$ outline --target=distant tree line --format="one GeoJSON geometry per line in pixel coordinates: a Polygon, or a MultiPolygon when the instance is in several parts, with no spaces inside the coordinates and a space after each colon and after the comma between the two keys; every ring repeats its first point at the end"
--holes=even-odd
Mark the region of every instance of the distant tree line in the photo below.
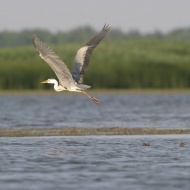
{"type": "MultiPolygon", "coordinates": [[[[97,31],[95,31],[92,27],[88,26],[83,26],[85,27],[79,27],[71,30],[67,32],[59,31],[55,33],[51,33],[50,31],[41,29],[28,30],[24,30],[19,32],[11,31],[4,31],[0,32],[0,47],[11,47],[29,45],[32,43],[32,36],[34,33],[38,35],[41,39],[49,43],[56,44],[79,42],[81,42],[85,41],[93,36],[97,31]]],[[[109,40],[126,40],[135,39],[148,38],[163,39],[167,39],[190,40],[190,28],[180,28],[178,29],[172,30],[171,32],[165,33],[158,31],[152,32],[154,33],[143,34],[137,30],[132,30],[128,32],[124,32],[119,29],[113,29],[107,38],[109,40]]]]}

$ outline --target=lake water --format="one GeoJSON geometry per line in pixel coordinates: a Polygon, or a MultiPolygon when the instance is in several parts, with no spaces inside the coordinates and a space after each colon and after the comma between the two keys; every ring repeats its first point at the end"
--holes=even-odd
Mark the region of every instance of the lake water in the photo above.
{"type": "Polygon", "coordinates": [[[190,94],[122,94],[118,95],[112,94],[95,94],[96,97],[100,99],[101,104],[97,105],[85,96],[69,94],[61,94],[55,93],[55,95],[0,95],[0,128],[64,128],[79,127],[94,128],[101,127],[99,128],[112,127],[123,127],[132,128],[137,127],[142,128],[146,127],[147,128],[190,128],[190,94]]]}
{"type": "Polygon", "coordinates": [[[38,137],[6,138],[0,138],[0,189],[5,190],[37,190],[35,189],[44,190],[80,189],[85,190],[116,190],[135,189],[157,190],[161,189],[174,190],[180,189],[190,190],[190,135],[161,135],[159,136],[106,136],[56,137],[38,137]],[[179,147],[179,143],[182,139],[186,147],[179,147]],[[151,146],[142,146],[143,142],[151,144],[151,146]]]}
{"type": "MultiPolygon", "coordinates": [[[[107,190],[141,189],[152,190],[167,189],[175,190],[179,189],[190,190],[190,135],[169,135],[129,136],[102,136],[54,137],[27,137],[13,138],[15,137],[0,138],[0,189],[5,190],[53,190],[71,189],[96,190],[104,189],[107,190]],[[179,147],[180,140],[185,143],[185,147],[179,147]],[[142,146],[143,143],[148,143],[152,146],[142,146]]],[[[56,95],[0,95],[0,128],[45,128],[94,127],[124,127],[131,128],[136,127],[145,128],[189,128],[190,124],[190,94],[122,94],[118,95],[110,94],[94,94],[101,100],[101,104],[98,106],[84,96],[55,94],[56,95]]]]}

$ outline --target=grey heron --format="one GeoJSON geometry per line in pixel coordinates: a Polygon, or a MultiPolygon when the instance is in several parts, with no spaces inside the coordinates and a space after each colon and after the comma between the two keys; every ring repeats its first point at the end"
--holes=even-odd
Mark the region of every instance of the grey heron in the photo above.
{"type": "Polygon", "coordinates": [[[47,79],[46,81],[40,82],[43,83],[47,83],[54,84],[54,90],[58,92],[65,90],[69,91],[78,92],[79,92],[85,95],[96,103],[99,104],[99,100],[96,98],[91,96],[84,91],[91,87],[92,86],[90,86],[83,84],[83,76],[87,67],[88,67],[91,55],[95,47],[101,42],[103,38],[107,35],[111,28],[109,25],[105,24],[100,32],[96,35],[77,51],[71,71],[71,73],[65,64],[55,52],[47,45],[43,42],[34,34],[33,39],[34,44],[35,48],[39,54],[40,57],[46,62],[47,62],[52,69],[56,75],[58,79],[58,81],[55,79],[47,79]]]}

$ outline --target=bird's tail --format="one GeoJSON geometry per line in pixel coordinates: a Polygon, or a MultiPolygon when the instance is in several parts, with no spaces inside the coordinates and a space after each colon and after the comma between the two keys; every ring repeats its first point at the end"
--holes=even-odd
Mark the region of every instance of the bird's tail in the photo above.
{"type": "Polygon", "coordinates": [[[77,88],[78,87],[81,89],[85,90],[91,88],[91,86],[82,84],[77,84],[77,88]]]}

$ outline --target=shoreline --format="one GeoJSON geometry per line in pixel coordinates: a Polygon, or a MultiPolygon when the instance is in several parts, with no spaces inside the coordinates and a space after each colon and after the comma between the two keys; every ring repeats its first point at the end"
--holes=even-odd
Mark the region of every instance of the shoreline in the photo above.
{"type": "Polygon", "coordinates": [[[43,128],[37,129],[32,128],[28,129],[0,129],[0,137],[32,137],[59,136],[90,136],[94,135],[99,136],[103,136],[128,135],[161,135],[170,134],[168,135],[175,134],[190,134],[190,129],[159,129],[139,128],[43,128]]]}
{"type": "MultiPolygon", "coordinates": [[[[190,94],[190,89],[186,88],[178,89],[167,89],[169,88],[163,89],[151,89],[153,88],[147,89],[140,89],[136,88],[138,89],[89,89],[88,91],[89,93],[100,94],[180,94],[184,93],[186,94],[190,94]]],[[[62,92],[58,93],[53,90],[54,89],[42,90],[34,89],[36,90],[27,89],[25,90],[21,89],[17,90],[15,89],[11,89],[13,90],[0,90],[0,96],[3,95],[30,95],[34,94],[41,95],[56,95],[60,94],[65,95],[71,94],[68,92],[62,92]]],[[[80,94],[78,93],[71,93],[74,94],[80,94]]]]}

